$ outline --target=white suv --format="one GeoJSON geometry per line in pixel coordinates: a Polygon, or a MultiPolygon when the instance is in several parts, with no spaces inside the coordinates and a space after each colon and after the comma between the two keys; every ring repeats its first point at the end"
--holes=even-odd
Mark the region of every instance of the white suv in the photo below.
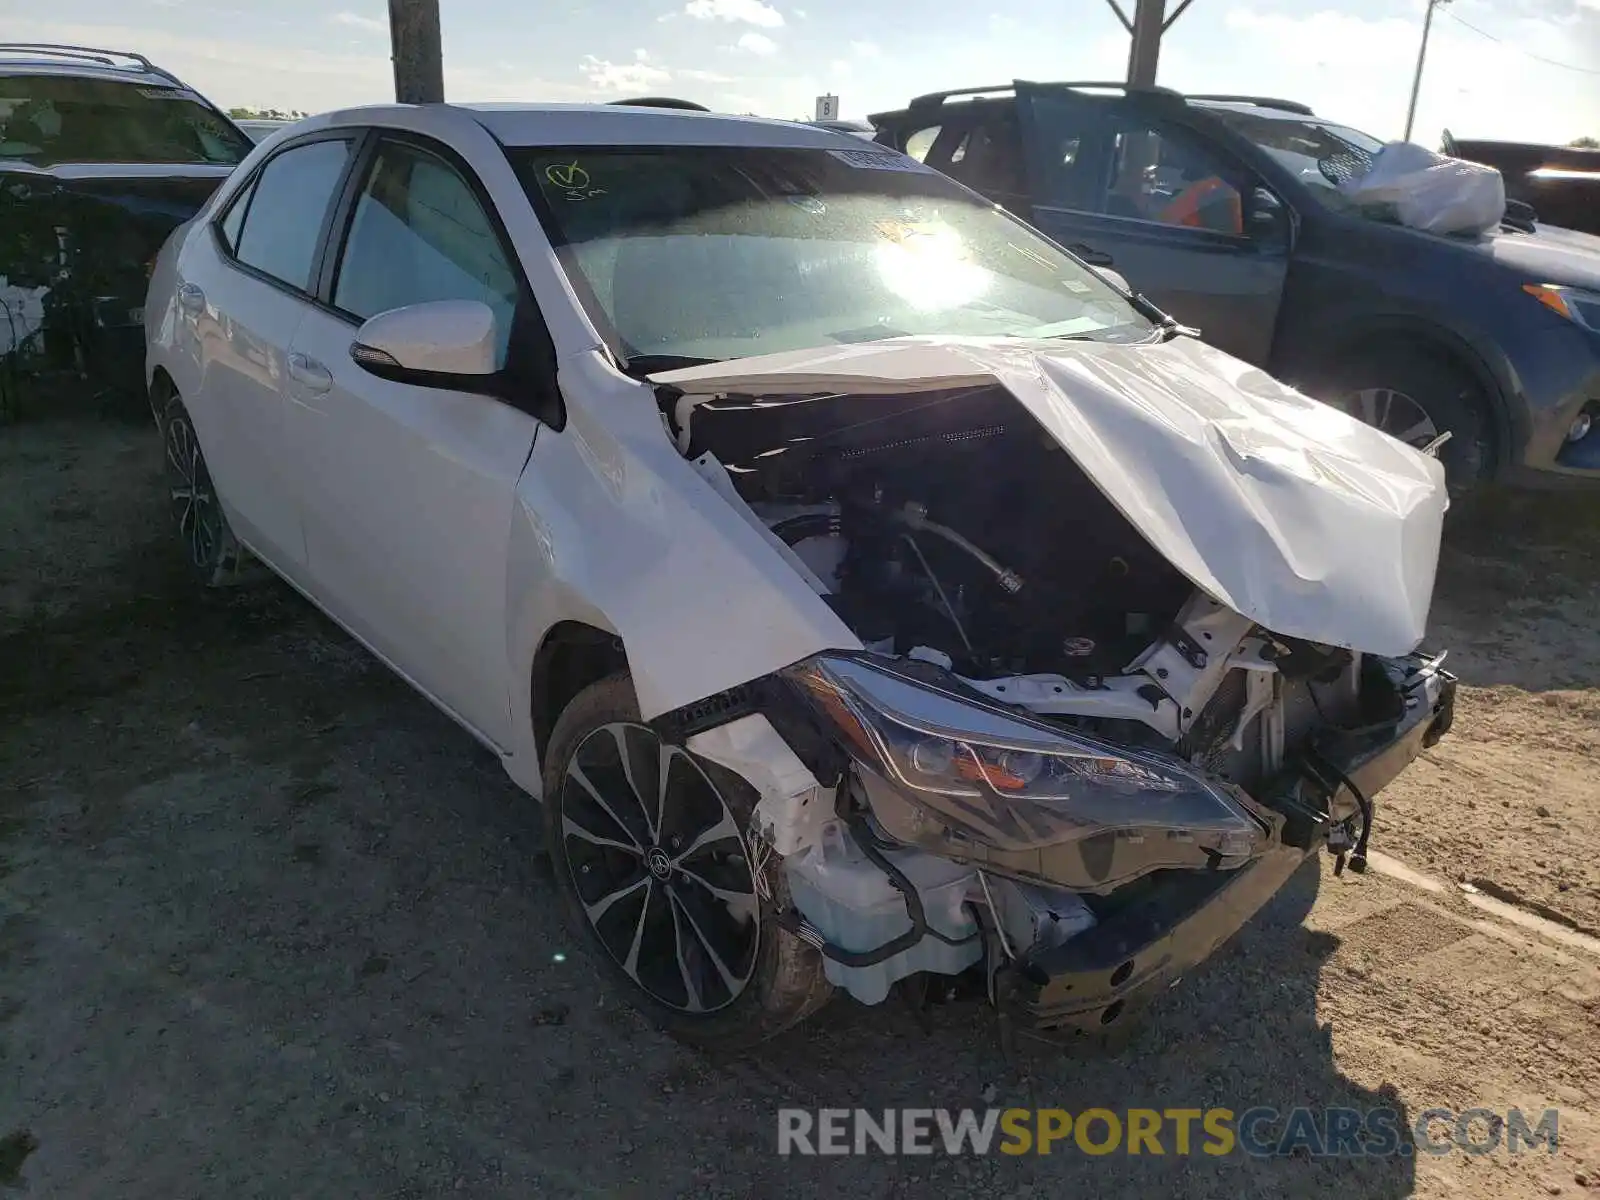
{"type": "Polygon", "coordinates": [[[902,155],[803,124],[634,107],[365,108],[310,118],[260,147],[159,257],[146,310],[149,384],[165,441],[176,518],[194,568],[207,583],[229,579],[248,549],[498,754],[520,787],[544,801],[549,850],[571,917],[644,1007],[681,1036],[727,1046],[792,1025],[839,987],[868,1003],[927,975],[985,971],[993,999],[1033,1026],[1100,1028],[1207,956],[1317,848],[1363,856],[1375,792],[1450,725],[1453,679],[1420,653],[1446,499],[1438,463],[1212,349],[986,200],[902,155]]]}

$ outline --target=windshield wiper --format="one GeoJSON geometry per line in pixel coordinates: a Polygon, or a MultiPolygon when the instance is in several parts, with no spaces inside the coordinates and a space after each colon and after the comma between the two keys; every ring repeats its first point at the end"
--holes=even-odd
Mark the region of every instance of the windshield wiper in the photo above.
{"type": "Polygon", "coordinates": [[[1162,320],[1157,323],[1157,328],[1160,342],[1165,342],[1179,336],[1186,336],[1198,338],[1202,335],[1200,330],[1182,324],[1170,316],[1164,316],[1162,320]]]}

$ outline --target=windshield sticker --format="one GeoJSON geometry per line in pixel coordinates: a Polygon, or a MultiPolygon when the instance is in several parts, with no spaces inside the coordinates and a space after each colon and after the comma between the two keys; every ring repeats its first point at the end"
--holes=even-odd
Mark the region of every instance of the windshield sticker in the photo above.
{"type": "Polygon", "coordinates": [[[591,177],[586,169],[575,161],[571,163],[558,163],[547,166],[544,173],[546,179],[567,201],[582,201],[592,197],[606,194],[605,189],[591,188],[591,177]]]}
{"type": "Polygon", "coordinates": [[[834,158],[854,168],[908,172],[930,172],[931,169],[913,159],[892,151],[884,150],[851,150],[828,150],[834,158]]]}

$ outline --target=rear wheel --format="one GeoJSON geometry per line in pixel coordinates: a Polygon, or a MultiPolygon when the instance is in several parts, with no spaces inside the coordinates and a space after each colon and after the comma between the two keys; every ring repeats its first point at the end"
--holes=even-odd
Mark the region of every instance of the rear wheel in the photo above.
{"type": "Polygon", "coordinates": [[[163,444],[165,476],[171,514],[189,570],[204,586],[213,587],[236,582],[246,553],[233,534],[220,504],[191,419],[180,397],[171,394],[161,409],[160,427],[163,444]]]}
{"type": "Polygon", "coordinates": [[[1487,478],[1492,462],[1492,443],[1487,399],[1481,386],[1467,371],[1444,359],[1410,350],[1395,349],[1368,356],[1337,372],[1332,386],[1322,389],[1322,398],[1352,416],[1416,448],[1423,448],[1448,431],[1451,436],[1438,451],[1452,494],[1463,495],[1487,478]]]}
{"type": "Polygon", "coordinates": [[[740,777],[696,758],[640,720],[629,676],[622,674],[589,686],[568,705],[555,725],[544,763],[545,836],[569,921],[631,1001],[670,1033],[710,1049],[736,1049],[778,1034],[821,1006],[831,994],[817,952],[775,924],[775,904],[784,899],[781,873],[754,854],[746,838],[755,794],[740,777]]]}

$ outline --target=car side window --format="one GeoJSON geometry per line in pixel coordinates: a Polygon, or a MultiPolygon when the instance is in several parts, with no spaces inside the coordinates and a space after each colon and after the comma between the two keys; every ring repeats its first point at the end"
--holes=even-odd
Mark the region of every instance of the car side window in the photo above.
{"type": "Polygon", "coordinates": [[[302,144],[286,149],[267,162],[257,178],[234,252],[237,259],[301,291],[311,293],[314,259],[324,220],[350,155],[350,143],[342,138],[302,144]]]}
{"type": "Polygon", "coordinates": [[[251,180],[233,197],[219,225],[222,238],[230,253],[237,253],[240,231],[249,203],[250,197],[254,189],[255,181],[251,180]]]}
{"type": "Polygon", "coordinates": [[[906,139],[904,154],[920,162],[925,161],[940,133],[942,126],[935,125],[912,132],[906,139]]]}
{"type": "Polygon", "coordinates": [[[1231,176],[1231,169],[1194,139],[1147,122],[1119,118],[1113,122],[1110,169],[1102,206],[1105,214],[1242,236],[1244,232],[1242,195],[1231,176]]]}
{"type": "Polygon", "coordinates": [[[947,174],[982,194],[1011,207],[1027,209],[1029,191],[1021,137],[1015,111],[1007,109],[993,111],[974,122],[950,152],[948,162],[939,167],[947,174]]]}
{"type": "Polygon", "coordinates": [[[486,303],[496,317],[502,367],[520,292],[519,279],[498,233],[468,182],[446,161],[414,145],[390,142],[381,144],[358,198],[337,275],[333,299],[334,306],[362,320],[387,310],[430,301],[468,299],[486,303]]]}

